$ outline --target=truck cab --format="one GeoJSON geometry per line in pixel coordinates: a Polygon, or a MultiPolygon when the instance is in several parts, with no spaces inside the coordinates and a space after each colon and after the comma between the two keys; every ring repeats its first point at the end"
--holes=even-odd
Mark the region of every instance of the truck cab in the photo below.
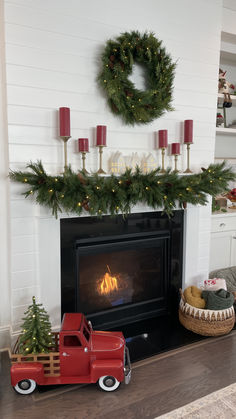
{"type": "Polygon", "coordinates": [[[11,381],[14,388],[19,394],[30,394],[36,387],[36,385],[44,385],[78,383],[97,383],[102,390],[107,391],[113,391],[117,389],[121,382],[129,383],[131,376],[131,368],[128,348],[126,347],[124,337],[122,332],[93,331],[91,324],[82,313],[65,313],[59,334],[55,334],[55,350],[47,354],[27,355],[18,354],[16,349],[14,354],[12,354],[11,381]]]}

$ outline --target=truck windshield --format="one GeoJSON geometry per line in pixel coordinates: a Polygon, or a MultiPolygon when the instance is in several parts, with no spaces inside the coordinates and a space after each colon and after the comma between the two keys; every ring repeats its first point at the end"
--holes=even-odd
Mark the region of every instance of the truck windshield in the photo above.
{"type": "Polygon", "coordinates": [[[89,322],[85,319],[84,318],[84,322],[86,327],[89,332],[91,329],[89,322]]]}
{"type": "Polygon", "coordinates": [[[86,340],[89,341],[90,335],[90,334],[86,328],[85,326],[83,329],[83,334],[86,340]]]}

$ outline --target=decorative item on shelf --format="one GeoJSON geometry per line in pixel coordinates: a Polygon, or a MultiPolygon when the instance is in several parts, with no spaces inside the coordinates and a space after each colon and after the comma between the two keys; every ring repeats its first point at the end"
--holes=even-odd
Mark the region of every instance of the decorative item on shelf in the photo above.
{"type": "Polygon", "coordinates": [[[133,172],[137,169],[135,168],[140,166],[140,160],[139,156],[137,152],[134,153],[133,152],[130,158],[128,155],[127,160],[127,168],[130,168],[132,172],[133,172]]]}
{"type": "Polygon", "coordinates": [[[64,167],[65,171],[68,167],[67,158],[67,143],[69,139],[70,137],[71,139],[70,130],[70,108],[66,107],[63,107],[59,108],[59,116],[60,134],[60,138],[63,140],[64,144],[64,167]]]}
{"type": "Polygon", "coordinates": [[[160,173],[165,173],[165,151],[168,146],[168,131],[166,130],[159,130],[158,133],[158,137],[159,141],[158,145],[161,150],[162,154],[162,167],[160,173]]]}
{"type": "Polygon", "coordinates": [[[99,157],[100,155],[99,164],[99,170],[98,168],[97,174],[106,174],[106,173],[102,168],[102,161],[103,147],[106,147],[106,141],[107,127],[105,126],[100,125],[98,126],[97,127],[97,133],[96,142],[96,146],[99,147],[99,157]]]}
{"type": "Polygon", "coordinates": [[[178,167],[177,169],[178,155],[180,155],[180,143],[172,143],[171,146],[171,155],[174,155],[175,167],[174,171],[177,172],[179,172],[178,167]]]}
{"type": "Polygon", "coordinates": [[[214,197],[213,196],[212,203],[212,212],[216,212],[218,211],[223,212],[227,212],[227,198],[225,196],[221,195],[218,196],[214,197]]]}
{"type": "MultiPolygon", "coordinates": [[[[170,216],[176,207],[183,208],[188,202],[194,205],[205,205],[208,201],[209,196],[215,196],[227,190],[229,182],[235,181],[236,176],[231,167],[227,167],[225,162],[218,164],[212,164],[207,168],[202,168],[202,172],[186,176],[180,176],[175,172],[170,172],[170,168],[163,174],[159,174],[160,168],[144,175],[138,166],[133,174],[131,169],[127,169],[124,174],[117,176],[102,177],[95,174],[88,176],[82,172],[76,173],[69,167],[64,175],[48,175],[41,162],[27,164],[27,171],[10,171],[10,178],[25,185],[27,189],[22,193],[26,197],[35,197],[37,203],[51,209],[53,215],[57,217],[58,213],[62,211],[80,215],[85,208],[92,215],[113,214],[121,213],[126,214],[130,212],[132,207],[140,202],[155,209],[158,207],[163,208],[163,212],[170,216]]],[[[178,142],[177,150],[173,150],[175,155],[181,148],[178,142]]]]}
{"type": "Polygon", "coordinates": [[[148,123],[161,116],[164,112],[173,110],[171,105],[174,75],[176,64],[172,62],[171,58],[166,52],[161,41],[154,37],[154,34],[145,32],[142,36],[138,31],[124,32],[114,40],[108,40],[101,58],[103,67],[101,72],[98,77],[98,82],[107,95],[109,107],[114,114],[121,117],[126,124],[143,124],[148,123]],[[136,89],[134,83],[128,78],[132,73],[134,63],[143,64],[147,69],[148,83],[148,89],[143,91],[136,89]]]}
{"type": "Polygon", "coordinates": [[[224,119],[223,115],[219,112],[217,112],[216,123],[216,127],[222,127],[220,126],[224,125],[224,119]]]}
{"type": "Polygon", "coordinates": [[[141,163],[142,172],[145,174],[145,173],[149,173],[154,170],[155,170],[157,165],[156,161],[151,153],[146,156],[144,156],[141,163]]]}
{"type": "Polygon", "coordinates": [[[232,190],[228,192],[225,196],[226,196],[226,198],[230,200],[232,204],[229,208],[235,210],[236,208],[236,188],[233,188],[232,190]]]}
{"type": "Polygon", "coordinates": [[[225,76],[226,72],[221,69],[219,69],[219,74],[218,91],[219,93],[223,93],[224,97],[223,107],[226,108],[228,108],[232,106],[232,100],[230,96],[230,89],[235,89],[235,86],[227,81],[225,76]]]}
{"type": "Polygon", "coordinates": [[[193,120],[185,120],[184,123],[184,144],[188,145],[187,146],[187,169],[183,172],[186,173],[192,173],[192,171],[190,169],[190,146],[193,142],[193,120]]]}
{"type": "Polygon", "coordinates": [[[90,173],[86,170],[85,166],[86,154],[87,153],[89,152],[89,142],[88,138],[79,138],[78,141],[79,151],[82,155],[82,162],[83,172],[87,174],[90,173]]]}
{"type": "Polygon", "coordinates": [[[121,152],[118,151],[112,155],[110,159],[110,172],[113,174],[120,174],[124,172],[126,167],[125,160],[125,159],[121,152]]]}

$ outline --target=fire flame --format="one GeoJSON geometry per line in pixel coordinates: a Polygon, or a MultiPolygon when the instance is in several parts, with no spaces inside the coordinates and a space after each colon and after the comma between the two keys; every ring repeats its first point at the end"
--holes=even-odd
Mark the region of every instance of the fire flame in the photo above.
{"type": "Polygon", "coordinates": [[[109,266],[107,266],[109,272],[106,272],[100,284],[99,283],[99,288],[100,294],[104,295],[104,294],[106,295],[114,291],[118,290],[118,281],[116,277],[111,275],[111,272],[109,266]]]}

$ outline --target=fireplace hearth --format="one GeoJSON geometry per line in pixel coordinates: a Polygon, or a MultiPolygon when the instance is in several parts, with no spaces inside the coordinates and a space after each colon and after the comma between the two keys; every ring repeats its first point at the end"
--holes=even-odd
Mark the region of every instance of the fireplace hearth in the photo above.
{"type": "Polygon", "coordinates": [[[132,214],[124,218],[120,216],[115,217],[105,216],[100,218],[90,217],[61,219],[61,299],[62,315],[66,312],[84,312],[91,321],[95,329],[124,329],[133,324],[142,323],[146,320],[155,318],[162,319],[176,315],[178,304],[178,290],[182,284],[183,225],[183,210],[174,211],[174,216],[170,218],[160,212],[155,212],[132,214]]]}

